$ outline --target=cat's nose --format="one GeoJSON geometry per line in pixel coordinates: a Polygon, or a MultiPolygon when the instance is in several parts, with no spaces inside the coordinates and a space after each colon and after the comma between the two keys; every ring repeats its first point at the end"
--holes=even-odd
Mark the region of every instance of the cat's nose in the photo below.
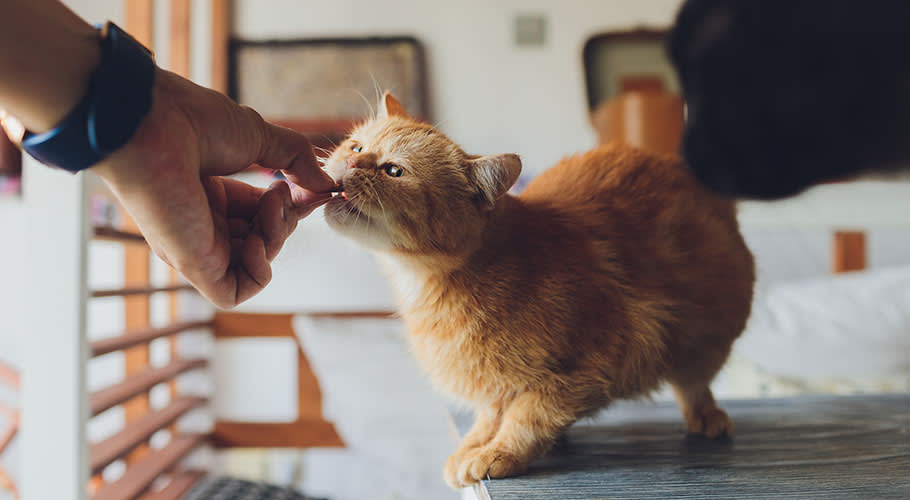
{"type": "Polygon", "coordinates": [[[366,152],[355,155],[347,160],[347,169],[375,169],[377,164],[377,158],[375,154],[366,152]]]}
{"type": "Polygon", "coordinates": [[[348,159],[347,164],[347,169],[354,169],[356,168],[360,169],[365,168],[369,168],[370,164],[369,160],[365,158],[359,157],[348,159]]]}

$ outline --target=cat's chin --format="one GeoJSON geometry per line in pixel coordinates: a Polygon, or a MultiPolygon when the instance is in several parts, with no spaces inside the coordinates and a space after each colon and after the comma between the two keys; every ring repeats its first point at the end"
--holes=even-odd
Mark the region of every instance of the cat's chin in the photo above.
{"type": "Polygon", "coordinates": [[[361,211],[349,201],[344,199],[340,196],[337,196],[326,204],[324,212],[326,220],[330,228],[342,235],[352,239],[363,245],[376,250],[387,250],[392,247],[390,239],[381,222],[369,216],[361,211]]]}

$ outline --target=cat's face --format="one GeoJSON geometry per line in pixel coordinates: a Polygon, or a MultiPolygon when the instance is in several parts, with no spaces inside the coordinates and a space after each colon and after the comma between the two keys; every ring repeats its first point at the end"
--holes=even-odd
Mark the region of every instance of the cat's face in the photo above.
{"type": "Polygon", "coordinates": [[[344,189],[325,206],[326,219],[332,228],[373,249],[411,254],[459,254],[476,241],[494,204],[515,181],[520,171],[520,162],[516,155],[498,155],[478,158],[465,154],[459,146],[430,126],[411,119],[390,95],[386,94],[381,101],[378,115],[355,129],[326,161],[326,170],[344,189]]]}

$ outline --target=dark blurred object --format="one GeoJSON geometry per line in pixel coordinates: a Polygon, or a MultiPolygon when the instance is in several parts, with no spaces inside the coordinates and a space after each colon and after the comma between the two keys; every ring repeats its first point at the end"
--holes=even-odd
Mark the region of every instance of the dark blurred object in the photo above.
{"type": "Polygon", "coordinates": [[[849,177],[866,172],[890,172],[910,165],[910,1],[893,0],[688,0],[681,8],[669,41],[669,55],[678,73],[688,111],[681,152],[698,177],[711,188],[731,195],[764,198],[791,196],[816,183],[849,177]]]}

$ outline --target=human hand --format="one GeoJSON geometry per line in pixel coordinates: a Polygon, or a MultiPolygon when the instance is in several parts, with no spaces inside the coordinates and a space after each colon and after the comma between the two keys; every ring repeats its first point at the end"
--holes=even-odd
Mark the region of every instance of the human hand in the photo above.
{"type": "Polygon", "coordinates": [[[271,279],[270,264],[300,219],[328,200],[335,183],[320,167],[306,138],[296,132],[267,123],[252,109],[240,106],[221,94],[198,86],[176,75],[159,69],[156,75],[152,108],[129,143],[92,168],[109,185],[133,218],[154,252],[180,272],[208,299],[219,307],[233,307],[258,293],[271,279]],[[295,186],[279,181],[265,190],[222,176],[241,171],[253,164],[282,171],[295,186]]]}

